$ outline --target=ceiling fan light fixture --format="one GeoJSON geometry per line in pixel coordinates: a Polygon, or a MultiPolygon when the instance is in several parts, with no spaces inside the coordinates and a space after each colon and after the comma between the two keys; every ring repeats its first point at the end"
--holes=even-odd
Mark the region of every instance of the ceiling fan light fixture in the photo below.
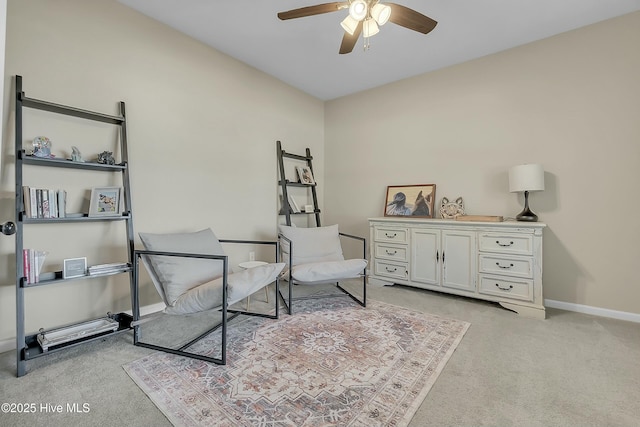
{"type": "Polygon", "coordinates": [[[388,5],[384,5],[380,3],[376,3],[371,9],[371,17],[376,21],[378,25],[383,25],[389,20],[391,13],[391,9],[388,5]]]}
{"type": "Polygon", "coordinates": [[[364,0],[355,0],[350,3],[349,9],[349,15],[354,19],[358,21],[362,21],[367,15],[368,10],[368,3],[364,0]]]}
{"type": "Polygon", "coordinates": [[[379,32],[379,28],[374,19],[371,18],[367,18],[363,23],[363,37],[367,38],[372,36],[378,33],[379,32]]]}
{"type": "Polygon", "coordinates": [[[359,21],[355,20],[351,15],[347,15],[347,16],[341,23],[342,28],[348,33],[348,34],[353,35],[359,23],[359,21]]]}

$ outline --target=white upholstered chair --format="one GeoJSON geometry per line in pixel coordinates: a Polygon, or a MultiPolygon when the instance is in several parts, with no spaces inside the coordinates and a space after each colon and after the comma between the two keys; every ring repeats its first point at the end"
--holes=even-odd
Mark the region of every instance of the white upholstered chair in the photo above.
{"type": "Polygon", "coordinates": [[[221,243],[230,243],[274,246],[275,260],[279,259],[278,241],[225,240],[217,238],[210,228],[198,232],[163,234],[138,233],[146,250],[135,250],[133,305],[134,344],[145,347],[221,364],[226,364],[226,349],[227,321],[240,314],[259,316],[276,319],[279,315],[279,276],[286,264],[276,262],[232,273],[228,265],[228,258],[224,251],[221,243]],[[208,311],[221,311],[221,320],[189,342],[176,348],[172,346],[155,344],[143,341],[140,337],[140,327],[146,320],[140,319],[139,286],[139,263],[141,259],[154,285],[165,305],[164,314],[187,316],[208,311]],[[229,309],[230,306],[274,282],[276,289],[276,295],[273,312],[268,314],[229,309]],[[221,327],[221,357],[211,357],[189,352],[187,349],[200,339],[221,327]]]}
{"type": "MultiPolygon", "coordinates": [[[[282,297],[288,301],[287,307],[290,315],[292,311],[292,301],[296,299],[313,298],[318,298],[318,295],[307,297],[293,298],[293,290],[292,286],[297,284],[308,285],[335,283],[337,288],[344,294],[349,296],[360,305],[366,306],[366,238],[340,233],[337,225],[307,228],[279,225],[279,238],[282,260],[288,265],[288,270],[285,276],[288,281],[288,298],[282,297]],[[362,244],[362,258],[345,259],[340,237],[354,240],[362,244]],[[353,279],[361,279],[362,289],[360,295],[346,289],[339,282],[353,279]]],[[[334,294],[322,296],[336,296],[334,294]]]]}

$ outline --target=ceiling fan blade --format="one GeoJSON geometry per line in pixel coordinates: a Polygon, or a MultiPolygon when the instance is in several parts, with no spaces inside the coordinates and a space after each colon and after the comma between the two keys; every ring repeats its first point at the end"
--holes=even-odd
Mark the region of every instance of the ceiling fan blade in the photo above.
{"type": "Polygon", "coordinates": [[[285,20],[304,17],[333,12],[343,9],[348,7],[348,2],[332,2],[330,3],[320,4],[291,10],[283,12],[277,13],[278,19],[285,20]]]}
{"type": "Polygon", "coordinates": [[[414,10],[398,4],[390,3],[384,3],[391,7],[391,14],[389,20],[390,21],[396,24],[421,33],[426,34],[433,30],[437,24],[436,21],[414,10]]]}
{"type": "Polygon", "coordinates": [[[346,54],[352,52],[355,45],[362,31],[363,25],[362,21],[360,21],[357,26],[355,30],[353,35],[351,35],[345,31],[340,47],[339,54],[346,54]]]}

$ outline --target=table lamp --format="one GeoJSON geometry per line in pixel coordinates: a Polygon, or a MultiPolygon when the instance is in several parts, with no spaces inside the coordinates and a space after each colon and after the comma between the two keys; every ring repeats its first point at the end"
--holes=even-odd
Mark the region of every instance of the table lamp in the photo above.
{"type": "Polygon", "coordinates": [[[509,192],[524,192],[525,200],[524,210],[516,216],[516,220],[534,222],[538,220],[538,216],[529,209],[528,197],[530,191],[544,191],[544,171],[542,165],[538,164],[526,164],[512,167],[509,171],[509,192]]]}

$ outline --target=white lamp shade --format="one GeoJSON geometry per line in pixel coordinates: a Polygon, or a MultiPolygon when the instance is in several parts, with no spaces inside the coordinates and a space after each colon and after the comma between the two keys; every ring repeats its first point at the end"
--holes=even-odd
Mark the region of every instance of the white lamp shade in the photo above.
{"type": "Polygon", "coordinates": [[[376,23],[374,19],[368,18],[370,19],[366,19],[363,23],[363,37],[367,38],[372,36],[378,33],[379,31],[378,25],[376,23]]]}
{"type": "Polygon", "coordinates": [[[391,9],[389,6],[381,4],[382,3],[378,3],[373,6],[371,10],[371,14],[372,18],[376,21],[378,25],[383,25],[389,20],[391,13],[391,9]]]}
{"type": "Polygon", "coordinates": [[[544,184],[544,171],[542,165],[538,164],[527,164],[523,165],[515,166],[509,170],[509,191],[512,192],[535,191],[543,191],[545,187],[544,184]]]}
{"type": "Polygon", "coordinates": [[[342,28],[348,33],[351,35],[353,35],[359,23],[360,22],[351,17],[351,15],[347,15],[347,16],[341,23],[342,28]]]}
{"type": "Polygon", "coordinates": [[[367,15],[367,10],[368,6],[365,0],[354,0],[349,7],[349,14],[354,20],[360,21],[364,19],[367,15]]]}

